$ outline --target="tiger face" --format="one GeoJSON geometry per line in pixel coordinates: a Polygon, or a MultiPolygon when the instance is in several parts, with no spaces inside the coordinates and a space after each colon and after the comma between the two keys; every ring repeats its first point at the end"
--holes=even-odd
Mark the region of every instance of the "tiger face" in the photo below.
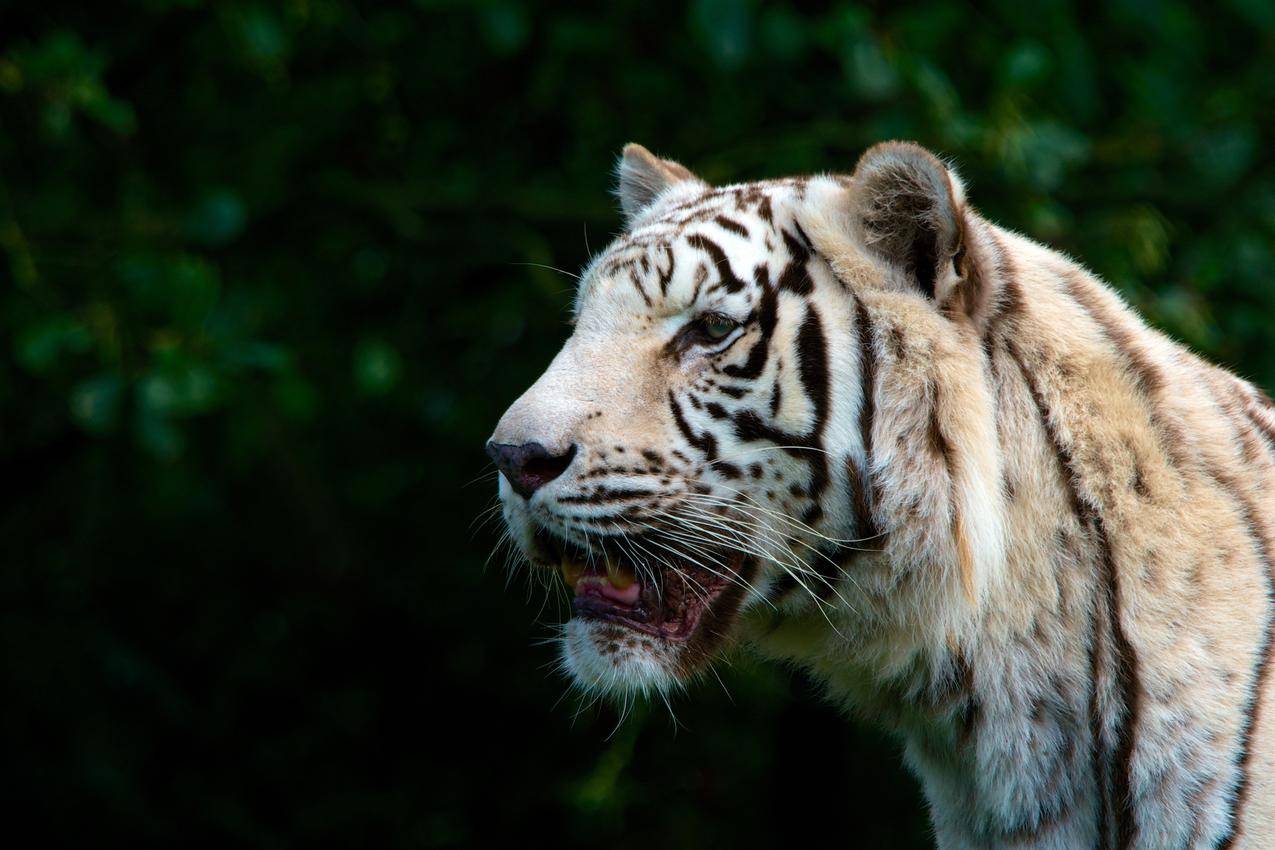
{"type": "MultiPolygon", "coordinates": [[[[582,273],[572,334],[546,371],[504,414],[486,448],[501,472],[499,494],[512,540],[534,568],[558,571],[574,594],[571,617],[562,637],[565,667],[581,686],[621,695],[664,691],[692,676],[735,639],[750,610],[780,616],[855,609],[847,598],[871,583],[844,581],[848,560],[872,552],[880,534],[872,511],[868,457],[875,399],[866,389],[875,368],[864,303],[852,297],[846,275],[879,289],[899,288],[916,297],[916,271],[863,249],[859,267],[835,271],[814,244],[817,233],[854,233],[852,181],[840,176],[782,180],[712,188],[678,165],[630,144],[619,165],[619,192],[628,228],[582,273]]],[[[952,266],[939,243],[928,262],[936,268],[952,266]]],[[[944,285],[944,272],[923,271],[931,288],[944,285]]]]}

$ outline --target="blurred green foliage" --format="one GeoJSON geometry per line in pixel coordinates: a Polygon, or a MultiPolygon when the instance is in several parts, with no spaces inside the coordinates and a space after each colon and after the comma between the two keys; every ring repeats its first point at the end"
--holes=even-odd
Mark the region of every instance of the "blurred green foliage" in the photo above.
{"type": "Polygon", "coordinates": [[[1155,324],[1268,387],[1275,386],[1275,157],[1275,6],[1251,0],[1212,4],[1119,0],[1097,8],[1065,2],[798,4],[700,0],[682,5],[423,1],[383,6],[334,0],[137,0],[118,4],[7,3],[0,13],[0,456],[8,493],[0,520],[0,647],[8,802],[56,845],[79,834],[167,845],[195,836],[234,846],[475,846],[511,839],[571,846],[770,846],[837,836],[867,846],[925,846],[929,829],[893,744],[841,721],[800,677],[740,660],[722,675],[675,702],[680,732],[655,705],[620,725],[606,706],[577,711],[548,665],[554,611],[483,563],[497,536],[491,526],[466,531],[492,497],[480,446],[502,409],[533,379],[565,336],[571,276],[619,225],[608,190],[613,156],[635,139],[719,182],[850,167],[870,143],[911,137],[953,159],[968,182],[970,198],[995,220],[1068,251],[1111,281],[1155,324]]]}

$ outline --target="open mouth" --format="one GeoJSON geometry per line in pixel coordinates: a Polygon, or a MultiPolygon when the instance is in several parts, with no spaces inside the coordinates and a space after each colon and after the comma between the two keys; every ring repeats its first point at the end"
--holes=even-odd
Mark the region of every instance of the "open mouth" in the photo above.
{"type": "Polygon", "coordinates": [[[683,641],[690,638],[730,588],[742,586],[740,574],[745,558],[744,553],[719,551],[702,558],[707,564],[679,555],[676,548],[654,536],[593,538],[585,548],[542,531],[537,533],[537,542],[555,555],[564,581],[574,590],[573,615],[579,618],[610,622],[668,640],[683,641]]]}

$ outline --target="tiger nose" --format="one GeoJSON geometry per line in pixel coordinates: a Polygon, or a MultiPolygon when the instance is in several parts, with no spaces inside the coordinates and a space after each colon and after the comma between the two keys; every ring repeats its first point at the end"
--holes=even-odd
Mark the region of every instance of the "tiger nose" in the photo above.
{"type": "Polygon", "coordinates": [[[561,475],[568,468],[576,453],[576,447],[573,443],[566,452],[554,455],[537,441],[516,445],[487,442],[486,451],[516,493],[527,500],[538,489],[561,475]]]}

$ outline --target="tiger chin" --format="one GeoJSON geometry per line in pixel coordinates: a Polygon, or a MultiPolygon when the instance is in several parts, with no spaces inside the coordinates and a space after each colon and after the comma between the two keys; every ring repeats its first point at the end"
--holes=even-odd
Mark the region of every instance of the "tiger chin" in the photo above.
{"type": "Polygon", "coordinates": [[[1109,288],[1073,260],[985,220],[969,202],[957,174],[935,155],[911,143],[886,143],[867,150],[852,172],[712,187],[681,165],[629,144],[617,167],[625,229],[580,275],[571,335],[543,375],[506,411],[486,448],[500,471],[500,497],[510,537],[534,569],[559,575],[573,593],[573,614],[563,633],[564,666],[579,685],[623,699],[678,688],[727,652],[748,651],[804,667],[838,706],[895,734],[929,802],[937,843],[941,848],[1275,847],[1275,676],[1270,675],[1275,598],[1275,411],[1263,392],[1147,327],[1109,288]]]}

